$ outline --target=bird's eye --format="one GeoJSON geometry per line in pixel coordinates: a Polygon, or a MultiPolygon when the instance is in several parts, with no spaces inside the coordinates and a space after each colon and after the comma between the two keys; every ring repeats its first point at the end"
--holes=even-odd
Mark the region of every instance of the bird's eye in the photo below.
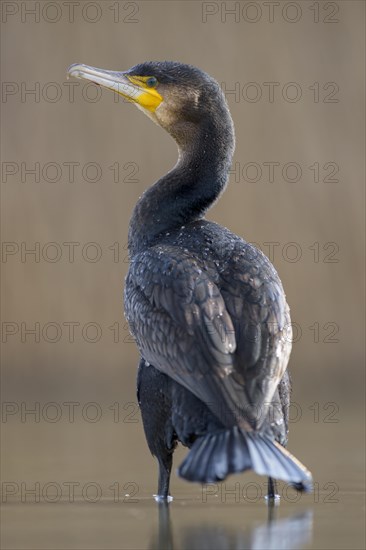
{"type": "Polygon", "coordinates": [[[149,77],[146,81],[146,86],[152,88],[156,86],[158,82],[156,78],[154,77],[149,77]]]}

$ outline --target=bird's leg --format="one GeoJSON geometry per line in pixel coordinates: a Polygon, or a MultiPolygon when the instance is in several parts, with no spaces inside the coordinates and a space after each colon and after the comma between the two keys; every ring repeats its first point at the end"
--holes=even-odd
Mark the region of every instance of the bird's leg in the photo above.
{"type": "Polygon", "coordinates": [[[166,455],[158,457],[159,468],[158,489],[158,493],[155,497],[155,500],[159,502],[169,502],[173,499],[169,494],[170,477],[171,473],[172,463],[172,453],[167,453],[166,455]]]}
{"type": "Polygon", "coordinates": [[[280,498],[279,494],[277,492],[277,487],[276,482],[272,477],[268,477],[268,487],[266,499],[269,505],[272,505],[279,502],[280,498]]]}
{"type": "Polygon", "coordinates": [[[274,479],[270,477],[268,477],[268,498],[274,498],[276,493],[276,483],[274,479]]]}

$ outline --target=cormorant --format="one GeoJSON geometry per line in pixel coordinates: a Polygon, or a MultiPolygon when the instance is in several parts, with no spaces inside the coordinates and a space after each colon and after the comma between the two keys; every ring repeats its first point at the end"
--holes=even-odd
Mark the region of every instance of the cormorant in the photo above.
{"type": "Polygon", "coordinates": [[[290,384],[287,366],[291,349],[291,327],[289,310],[279,276],[267,257],[259,250],[225,228],[205,219],[204,215],[225,189],[234,151],[234,127],[225,98],[216,80],[194,66],[166,61],[141,63],[124,72],[107,71],[76,63],[68,69],[69,75],[90,81],[112,90],[132,102],[173,137],[178,146],[179,156],[176,166],[147,190],[137,202],[130,223],[128,240],[130,263],[125,286],[125,314],[141,355],[138,372],[138,396],[147,442],[159,465],[158,498],[169,500],[169,485],[173,453],[178,441],[191,449],[177,472],[186,480],[209,483],[223,480],[230,474],[250,469],[269,478],[269,497],[275,496],[275,479],[283,480],[302,490],[311,490],[311,473],[286,450],[289,418],[290,384]]]}

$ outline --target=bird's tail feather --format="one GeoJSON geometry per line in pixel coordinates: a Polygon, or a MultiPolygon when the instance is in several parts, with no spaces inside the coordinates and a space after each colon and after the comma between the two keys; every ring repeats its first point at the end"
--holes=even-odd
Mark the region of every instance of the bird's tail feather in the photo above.
{"type": "Polygon", "coordinates": [[[196,439],[189,453],[179,468],[178,473],[183,479],[205,483],[210,483],[224,480],[229,474],[241,472],[250,469],[254,470],[257,474],[267,476],[287,482],[294,486],[299,490],[311,491],[312,485],[312,475],[298,460],[279,444],[263,434],[245,431],[236,426],[228,430],[209,434],[196,439]]]}

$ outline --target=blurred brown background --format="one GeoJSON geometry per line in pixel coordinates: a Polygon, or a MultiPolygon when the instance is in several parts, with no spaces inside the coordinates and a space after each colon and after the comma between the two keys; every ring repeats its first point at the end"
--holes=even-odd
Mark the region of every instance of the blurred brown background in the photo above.
{"type": "MultiPolygon", "coordinates": [[[[290,448],[313,470],[316,462],[312,440],[316,440],[318,459],[324,446],[335,450],[332,461],[325,460],[317,475],[328,476],[340,438],[352,449],[352,469],[363,466],[357,436],[362,431],[364,319],[363,311],[364,149],[364,3],[359,1],[270,3],[256,2],[80,2],[72,14],[64,3],[42,3],[34,16],[14,1],[2,6],[2,257],[2,383],[3,401],[16,403],[2,428],[8,443],[3,464],[7,479],[60,477],[95,476],[96,468],[107,469],[101,476],[135,479],[154,488],[155,471],[145,446],[140,422],[128,423],[127,413],[139,414],[127,404],[135,401],[135,380],[138,355],[123,318],[122,289],[127,266],[126,240],[130,213],[142,191],[175,164],[177,153],[172,139],[129,104],[115,100],[113,94],[75,80],[66,81],[66,69],[71,63],[78,62],[120,71],[142,61],[171,59],[194,64],[214,76],[225,89],[236,129],[237,144],[230,186],[208,216],[259,246],[272,260],[282,279],[291,309],[296,338],[290,362],[294,385],[294,401],[300,405],[303,421],[293,425],[290,448]],[[56,401],[63,417],[53,423],[41,416],[39,425],[31,416],[20,417],[22,401],[30,407],[56,401]],[[102,410],[102,422],[92,424],[81,417],[82,404],[96,401],[102,410]],[[78,402],[75,425],[67,421],[65,402],[78,402]],[[119,424],[112,421],[116,401],[120,407],[119,424]],[[346,417],[354,419],[350,431],[344,424],[346,417]],[[338,422],[323,424],[327,414],[338,422]],[[24,252],[35,248],[39,257],[24,252]],[[36,327],[36,335],[25,332],[36,327]]],[[[49,410],[49,417],[58,414],[58,407],[49,410]]],[[[26,7],[34,9],[34,2],[25,2],[26,7]]]]}

